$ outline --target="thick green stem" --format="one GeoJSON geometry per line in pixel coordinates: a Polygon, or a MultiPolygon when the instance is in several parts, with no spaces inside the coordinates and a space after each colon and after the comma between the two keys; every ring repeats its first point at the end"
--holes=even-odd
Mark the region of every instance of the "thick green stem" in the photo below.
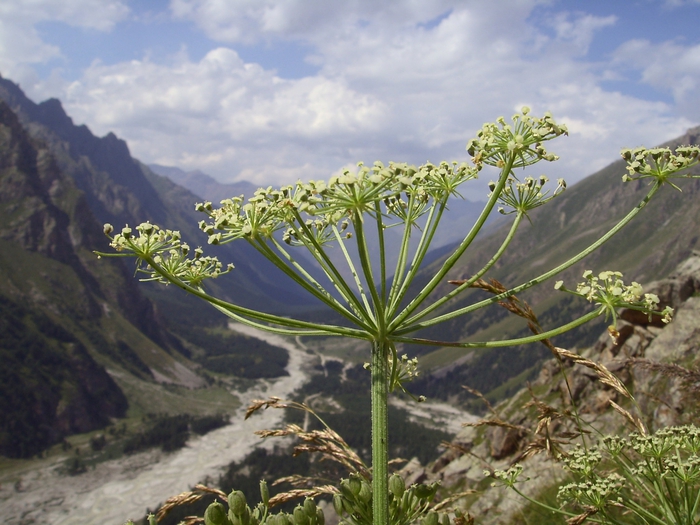
{"type": "Polygon", "coordinates": [[[372,349],[371,374],[371,406],[372,428],[373,515],[373,525],[389,525],[388,496],[388,359],[389,343],[382,341],[374,341],[372,349]]]}

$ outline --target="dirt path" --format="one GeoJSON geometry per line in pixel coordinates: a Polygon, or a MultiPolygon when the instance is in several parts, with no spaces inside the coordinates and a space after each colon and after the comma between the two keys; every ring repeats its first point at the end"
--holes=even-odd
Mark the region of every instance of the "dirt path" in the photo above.
{"type": "Polygon", "coordinates": [[[151,451],[99,464],[95,469],[74,477],[61,476],[56,471],[57,463],[26,473],[22,478],[20,488],[5,483],[0,488],[0,522],[7,525],[122,525],[128,517],[136,519],[143,516],[148,506],[152,507],[172,496],[187,490],[196,483],[208,477],[217,479],[223,467],[234,461],[240,460],[262,441],[252,433],[257,429],[273,427],[281,421],[282,411],[266,410],[244,422],[243,417],[248,401],[273,395],[284,398],[304,383],[307,376],[303,366],[309,357],[295,344],[293,339],[264,333],[242,325],[231,325],[232,329],[250,336],[258,337],[271,344],[285,348],[290,354],[288,369],[289,375],[275,380],[263,381],[242,396],[243,405],[232,424],[190,441],[184,449],[168,454],[151,451]]]}

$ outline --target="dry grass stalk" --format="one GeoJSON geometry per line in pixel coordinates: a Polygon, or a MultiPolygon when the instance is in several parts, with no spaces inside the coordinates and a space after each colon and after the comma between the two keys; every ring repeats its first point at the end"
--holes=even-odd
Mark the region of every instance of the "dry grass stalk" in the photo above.
{"type": "MultiPolygon", "coordinates": [[[[531,332],[536,335],[543,332],[538,319],[534,311],[527,302],[520,300],[516,295],[510,295],[504,300],[498,301],[499,305],[514,314],[527,320],[527,325],[531,332]]],[[[491,279],[487,281],[483,279],[477,279],[471,286],[471,287],[485,290],[496,295],[507,292],[507,288],[502,283],[495,279],[491,279]]],[[[556,355],[554,350],[554,346],[549,339],[545,339],[540,342],[556,355]]],[[[467,281],[462,280],[460,281],[449,281],[449,283],[458,285],[467,281]]]]}
{"type": "Polygon", "coordinates": [[[487,426],[500,427],[528,432],[531,431],[526,427],[519,425],[513,424],[496,417],[489,419],[482,419],[474,423],[464,423],[463,426],[466,427],[472,427],[477,428],[483,426],[487,426]]]}
{"type": "Polygon", "coordinates": [[[586,521],[589,517],[596,514],[599,511],[593,507],[589,507],[583,513],[568,519],[566,522],[567,525],[580,525],[586,521]]]}
{"type": "Polygon", "coordinates": [[[612,388],[625,397],[631,400],[632,396],[622,382],[603,365],[604,364],[594,362],[575,353],[561,348],[556,347],[555,350],[558,356],[572,360],[576,364],[581,365],[593,370],[598,377],[600,382],[612,388]]]}
{"type": "Polygon", "coordinates": [[[370,479],[369,470],[361,459],[336,432],[329,428],[322,430],[305,431],[296,424],[289,424],[283,429],[264,430],[256,431],[255,434],[263,438],[270,437],[277,437],[294,436],[304,442],[294,447],[293,456],[295,457],[303,453],[320,453],[323,459],[328,459],[343,465],[348,471],[359,474],[366,479],[370,479]]]}
{"type": "Polygon", "coordinates": [[[253,400],[249,406],[246,411],[245,418],[246,420],[250,417],[256,412],[261,409],[273,408],[277,408],[281,409],[288,408],[292,405],[283,402],[280,397],[272,396],[266,400],[253,400]]]}
{"type": "MultiPolygon", "coordinates": [[[[215,489],[200,484],[196,484],[193,491],[187,491],[167,499],[165,503],[161,506],[156,515],[156,519],[159,521],[163,519],[172,509],[178,506],[190,504],[200,500],[207,495],[214,495],[223,501],[227,503],[227,497],[221,490],[215,489]]],[[[195,519],[200,519],[195,517],[189,517],[184,519],[187,520],[188,518],[195,519]]],[[[190,523],[197,523],[196,520],[190,523]]]]}
{"type": "Polygon", "coordinates": [[[269,507],[273,507],[299,498],[305,498],[309,497],[314,498],[323,495],[332,495],[340,492],[336,487],[329,485],[324,485],[305,489],[293,489],[276,495],[270,498],[269,503],[269,507]]]}
{"type": "Polygon", "coordinates": [[[700,391],[700,369],[696,367],[689,369],[676,364],[669,364],[656,362],[642,358],[633,358],[626,361],[633,366],[637,366],[643,369],[660,373],[664,376],[679,379],[689,391],[695,392],[700,391]]]}
{"type": "Polygon", "coordinates": [[[465,491],[453,494],[445,498],[430,509],[436,512],[448,508],[446,509],[450,510],[449,506],[453,503],[467,496],[474,494],[479,493],[479,491],[470,489],[465,491]]]}
{"type": "Polygon", "coordinates": [[[619,413],[637,429],[641,435],[648,435],[647,431],[643,423],[639,417],[634,416],[628,411],[613,401],[611,399],[609,402],[613,409],[614,409],[619,413]]]}
{"type": "Polygon", "coordinates": [[[484,395],[478,390],[467,386],[462,385],[462,388],[480,399],[491,413],[497,416],[498,415],[494,408],[484,395]]]}
{"type": "MultiPolygon", "coordinates": [[[[292,453],[295,457],[303,453],[320,454],[320,461],[329,460],[343,466],[349,473],[358,475],[367,480],[371,480],[371,471],[339,434],[329,427],[318,414],[306,404],[292,401],[284,401],[277,397],[271,397],[265,400],[254,400],[246,412],[246,419],[258,410],[270,408],[284,409],[290,408],[302,411],[316,418],[324,426],[322,430],[307,431],[295,424],[287,424],[284,428],[259,430],[254,433],[262,438],[273,437],[284,437],[291,436],[296,438],[302,442],[295,446],[292,453]]],[[[291,483],[294,489],[278,494],[270,499],[270,507],[298,498],[317,496],[323,494],[333,494],[337,492],[336,488],[330,485],[315,485],[320,480],[314,477],[294,475],[278,479],[272,485],[277,485],[284,482],[291,483]]]]}

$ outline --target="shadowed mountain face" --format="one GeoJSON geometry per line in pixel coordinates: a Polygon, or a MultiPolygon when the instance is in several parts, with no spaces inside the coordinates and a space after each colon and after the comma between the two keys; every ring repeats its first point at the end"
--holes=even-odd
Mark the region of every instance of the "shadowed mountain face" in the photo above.
{"type": "MultiPolygon", "coordinates": [[[[126,143],[111,133],[101,138],[95,137],[86,126],[76,126],[66,114],[58,100],[53,99],[37,104],[27,99],[18,86],[8,80],[0,78],[0,96],[17,115],[32,137],[43,140],[54,157],[59,170],[73,180],[77,188],[83,191],[90,209],[100,223],[110,223],[119,228],[125,224],[136,225],[146,220],[171,229],[180,230],[185,240],[194,247],[205,242],[206,236],[198,230],[197,223],[205,217],[194,211],[194,203],[202,199],[167,178],[155,174],[147,167],[131,157],[126,143]]],[[[214,284],[220,294],[245,306],[283,312],[289,308],[307,308],[314,304],[305,295],[292,288],[279,287],[279,283],[283,281],[281,272],[246,243],[235,243],[207,250],[210,254],[219,256],[222,261],[235,263],[236,271],[214,284]]],[[[105,249],[106,242],[99,247],[105,249]]]]}
{"type": "MultiPolygon", "coordinates": [[[[200,386],[204,383],[189,360],[188,327],[223,324],[226,318],[216,312],[187,302],[187,296],[177,290],[144,286],[133,277],[133,262],[116,259],[99,260],[92,251],[109,249],[101,224],[132,225],[149,220],[180,231],[195,247],[205,237],[198,229],[193,203],[200,199],[131,158],[126,143],[112,134],[97,139],[85,126],[75,126],[56,99],[34,105],[11,81],[0,79],[0,319],[0,414],[0,454],[13,457],[29,457],[68,435],[103,427],[111,418],[125,416],[129,392],[123,389],[135,381],[200,386]],[[177,337],[158,312],[159,308],[176,313],[179,331],[177,337]]],[[[289,306],[308,308],[301,297],[278,287],[275,274],[245,242],[236,247],[222,247],[218,254],[223,260],[236,262],[236,272],[218,286],[217,294],[247,305],[274,310],[289,306]]],[[[244,368],[252,357],[245,342],[227,341],[244,368]]],[[[202,345],[212,343],[203,333],[196,334],[202,345]]],[[[279,373],[284,373],[284,356],[279,356],[279,373]]]]}
{"type": "MultiPolygon", "coordinates": [[[[30,138],[5,102],[0,102],[0,283],[0,405],[0,454],[12,457],[29,457],[69,434],[88,431],[107,425],[111,417],[123,417],[128,402],[115,382],[87,351],[84,341],[90,337],[80,326],[99,326],[105,305],[142,315],[144,321],[153,320],[151,305],[138,294],[131,296],[126,292],[132,288],[121,265],[109,265],[114,280],[110,284],[93,272],[90,259],[95,259],[87,250],[102,234],[82,195],[70,180],[61,174],[53,158],[43,145],[30,138]],[[67,327],[60,321],[68,315],[72,320],[67,327]],[[111,289],[120,280],[123,287],[111,289]]],[[[156,330],[151,330],[156,339],[163,336],[156,330]]]]}

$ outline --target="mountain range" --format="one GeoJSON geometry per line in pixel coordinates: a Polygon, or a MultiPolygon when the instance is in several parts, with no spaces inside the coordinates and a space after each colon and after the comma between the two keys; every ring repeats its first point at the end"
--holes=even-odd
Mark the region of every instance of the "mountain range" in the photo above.
{"type": "MultiPolygon", "coordinates": [[[[97,260],[92,251],[107,249],[101,224],[134,225],[147,220],[182,232],[183,238],[196,247],[203,239],[193,203],[244,193],[254,187],[248,183],[221,184],[204,174],[160,166],[147,166],[132,158],[126,143],[112,133],[96,138],[86,126],[76,126],[55,98],[37,104],[28,99],[17,85],[0,76],[0,356],[4,365],[0,371],[0,455],[26,458],[71,434],[101,428],[114,418],[145,410],[166,384],[195,389],[212,382],[212,373],[251,377],[284,373],[284,356],[222,332],[225,319],[175,290],[136,283],[132,267],[119,260],[97,260]]],[[[507,286],[519,283],[562,261],[614,223],[638,202],[646,187],[640,182],[621,184],[624,164],[619,161],[570,188],[553,202],[535,212],[492,273],[507,286]]],[[[666,188],[631,225],[589,259],[565,272],[562,279],[573,286],[584,269],[619,269],[642,283],[663,276],[699,245],[700,208],[696,204],[700,181],[684,183],[681,192],[666,188]]],[[[425,373],[414,389],[432,396],[458,400],[464,383],[502,397],[538,373],[543,354],[531,349],[471,352],[418,347],[425,373]]],[[[221,246],[216,255],[237,265],[235,272],[213,283],[214,293],[247,306],[277,313],[294,312],[318,316],[317,305],[293,289],[280,285],[282,274],[244,242],[221,246]]],[[[440,326],[440,339],[491,338],[522,334],[527,328],[497,308],[440,326]]],[[[482,204],[457,201],[451,208],[452,215],[418,280],[425,283],[482,204]]],[[[535,306],[543,324],[553,324],[585,309],[546,285],[524,297],[535,306]]],[[[449,279],[468,277],[494,252],[509,224],[494,223],[460,262],[449,279]]],[[[592,326],[558,340],[554,343],[581,348],[597,337],[601,327],[592,326]]],[[[671,144],[698,142],[699,128],[695,128],[671,144]]],[[[449,305],[462,305],[473,298],[469,292],[449,305]]]]}
{"type": "MultiPolygon", "coordinates": [[[[195,369],[234,370],[247,377],[284,372],[282,358],[271,348],[257,348],[263,356],[275,355],[262,370],[248,347],[254,344],[252,339],[209,336],[202,327],[224,326],[224,318],[213,311],[192,307],[186,296],[169,289],[141,285],[133,278],[134,267],[119,260],[98,260],[92,251],[105,249],[108,242],[102,232],[102,223],[135,225],[148,220],[177,229],[195,246],[201,237],[193,204],[201,199],[132,158],[125,142],[110,133],[99,139],[85,126],[76,126],[55,98],[36,105],[13,82],[0,77],[0,306],[0,347],[3,363],[0,379],[0,454],[12,457],[27,457],[71,434],[99,428],[138,405],[148,406],[147,384],[169,383],[191,387],[205,385],[205,377],[195,369]],[[218,349],[218,355],[206,355],[201,346],[218,349]]],[[[302,296],[278,287],[278,271],[247,245],[225,246],[218,254],[225,260],[236,260],[236,275],[217,286],[217,293],[247,306],[279,311],[291,306],[303,311],[314,306],[302,296]]]]}

